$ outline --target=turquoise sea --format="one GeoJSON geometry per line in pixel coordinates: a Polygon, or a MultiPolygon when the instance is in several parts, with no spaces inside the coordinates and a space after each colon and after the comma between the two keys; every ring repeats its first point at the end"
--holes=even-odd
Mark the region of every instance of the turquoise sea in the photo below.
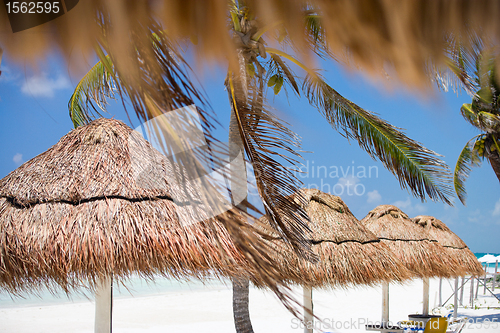
{"type": "MultiPolygon", "coordinates": [[[[487,255],[492,255],[498,257],[500,256],[500,253],[474,253],[477,258],[479,259],[484,256],[487,255]]],[[[488,263],[488,267],[493,268],[495,267],[495,263],[488,263]]],[[[499,261],[500,263],[500,260],[499,261]]],[[[484,263],[483,264],[484,266],[484,263]]]]}

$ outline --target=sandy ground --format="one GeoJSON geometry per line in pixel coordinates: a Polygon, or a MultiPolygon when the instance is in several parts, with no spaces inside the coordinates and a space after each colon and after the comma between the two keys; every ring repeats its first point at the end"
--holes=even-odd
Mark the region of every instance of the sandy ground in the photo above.
{"type": "MultiPolygon", "coordinates": [[[[113,314],[113,333],[144,332],[224,333],[234,332],[232,313],[232,296],[230,287],[220,284],[209,286],[162,292],[154,295],[121,295],[115,298],[113,314]]],[[[25,301],[6,301],[4,297],[0,311],[0,332],[32,333],[93,332],[94,314],[94,305],[92,301],[84,299],[52,302],[41,301],[37,304],[25,301]]],[[[381,316],[381,287],[371,287],[327,291],[313,290],[314,312],[324,321],[315,323],[318,332],[365,332],[364,323],[378,321],[381,316]]],[[[303,326],[279,302],[272,293],[251,288],[250,299],[250,312],[255,332],[303,332],[303,326]]],[[[467,316],[470,322],[462,332],[500,332],[500,323],[490,323],[500,321],[500,304],[494,297],[482,295],[483,289],[479,288],[479,296],[475,304],[481,309],[470,309],[469,304],[469,289],[465,288],[463,303],[468,306],[459,308],[459,316],[467,316]]],[[[422,282],[417,280],[407,285],[390,285],[390,319],[395,322],[406,319],[409,313],[422,313],[422,282]]],[[[434,308],[438,303],[438,280],[431,280],[430,289],[430,309],[434,308]]],[[[443,280],[443,302],[451,295],[452,281],[443,280]]],[[[302,300],[301,290],[297,288],[293,291],[297,299],[302,300]]],[[[439,310],[444,314],[448,314],[448,306],[439,310]]],[[[496,289],[497,297],[500,297],[500,290],[496,289]]]]}

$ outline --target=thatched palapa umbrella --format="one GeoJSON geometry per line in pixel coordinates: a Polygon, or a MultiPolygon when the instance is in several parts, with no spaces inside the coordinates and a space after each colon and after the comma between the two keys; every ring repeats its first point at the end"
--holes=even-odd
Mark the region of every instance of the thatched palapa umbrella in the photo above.
{"type": "MultiPolygon", "coordinates": [[[[477,259],[477,258],[462,240],[454,233],[441,221],[431,216],[420,215],[411,220],[424,227],[428,232],[431,238],[439,243],[447,251],[449,255],[455,259],[456,263],[455,268],[461,273],[454,276],[455,278],[469,274],[473,276],[480,276],[484,274],[484,271],[481,264],[477,259]]],[[[454,301],[454,318],[457,318],[458,302],[454,301]]],[[[439,297],[441,301],[441,286],[442,280],[440,280],[439,293],[439,297]]],[[[458,294],[458,279],[456,282],[455,294],[458,294]]],[[[428,301],[428,295],[425,301],[428,301]]]]}
{"type": "MultiPolygon", "coordinates": [[[[460,272],[456,267],[456,262],[453,257],[449,256],[445,249],[436,242],[423,227],[414,223],[408,216],[397,207],[390,205],[380,205],[368,213],[360,222],[364,225],[376,235],[382,242],[386,244],[408,269],[417,276],[424,280],[424,287],[423,296],[428,298],[429,277],[449,277],[454,276],[460,272]]],[[[385,285],[383,292],[383,316],[382,321],[389,322],[388,303],[389,294],[388,285],[385,285]]],[[[424,301],[423,315],[428,315],[428,301],[424,301]]]]}
{"type": "Polygon", "coordinates": [[[419,215],[411,220],[423,227],[429,234],[432,240],[437,241],[449,254],[452,257],[458,262],[456,269],[462,272],[460,275],[471,274],[469,275],[480,276],[484,274],[483,269],[477,258],[468,247],[463,240],[454,233],[441,221],[431,216],[419,215]]]}
{"type": "MultiPolygon", "coordinates": [[[[271,270],[257,261],[250,265],[228,232],[229,223],[240,224],[243,233],[246,222],[230,211],[213,218],[195,182],[179,182],[186,174],[133,130],[120,121],[109,119],[99,119],[68,133],[53,147],[25,163],[0,181],[0,287],[10,292],[34,291],[43,286],[53,290],[61,286],[66,292],[83,285],[93,290],[99,289],[100,283],[109,279],[124,280],[134,273],[151,279],[157,274],[176,278],[205,277],[212,274],[221,277],[244,277],[259,285],[259,278],[249,273],[253,268],[271,270]]],[[[251,233],[246,233],[245,237],[251,240],[251,233]]]]}
{"type": "MultiPolygon", "coordinates": [[[[372,285],[384,281],[402,281],[412,276],[392,252],[370,231],[358,221],[340,197],[329,194],[316,189],[303,189],[302,194],[306,199],[306,210],[310,218],[311,238],[313,252],[318,256],[319,261],[314,263],[300,258],[292,251],[284,247],[278,247],[281,256],[277,258],[281,270],[292,276],[298,275],[302,277],[301,283],[304,287],[304,308],[312,310],[312,288],[323,288],[344,287],[358,285],[372,285]]],[[[305,322],[312,322],[312,316],[308,316],[305,322]]],[[[266,226],[266,217],[260,219],[266,226]]]]}

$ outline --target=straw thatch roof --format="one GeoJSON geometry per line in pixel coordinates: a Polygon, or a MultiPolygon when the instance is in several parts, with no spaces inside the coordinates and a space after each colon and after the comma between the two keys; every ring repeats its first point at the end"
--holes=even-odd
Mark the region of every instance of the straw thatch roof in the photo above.
{"type": "Polygon", "coordinates": [[[382,242],[386,244],[408,269],[420,277],[448,277],[460,275],[460,270],[457,269],[457,264],[453,257],[449,256],[445,249],[441,246],[429,235],[428,231],[421,226],[412,222],[410,218],[397,207],[390,205],[380,205],[368,213],[360,222],[376,235],[382,242]]]}
{"type": "Polygon", "coordinates": [[[458,262],[458,268],[463,270],[463,275],[468,274],[479,276],[484,274],[482,267],[476,257],[463,241],[454,233],[441,221],[431,216],[419,215],[411,220],[424,227],[430,235],[431,239],[435,240],[449,252],[450,256],[454,257],[458,262]]]}
{"type": "Polygon", "coordinates": [[[156,274],[180,278],[203,277],[213,273],[217,276],[238,276],[250,278],[256,284],[261,283],[259,274],[248,276],[255,268],[257,272],[268,272],[266,278],[276,278],[270,265],[263,259],[249,262],[247,248],[241,249],[242,240],[253,240],[251,233],[246,232],[241,217],[229,211],[215,218],[203,219],[203,213],[211,211],[204,206],[195,182],[185,186],[174,178],[187,176],[178,168],[174,170],[172,162],[156,150],[136,132],[120,121],[109,119],[99,119],[87,125],[73,130],[47,151],[26,162],[0,181],[0,287],[12,292],[37,289],[42,285],[52,289],[58,285],[66,291],[82,284],[92,289],[98,280],[112,274],[118,280],[124,279],[134,273],[151,278],[156,274]],[[239,230],[239,238],[234,235],[231,230],[239,230]]]}
{"type": "MultiPolygon", "coordinates": [[[[307,43],[307,38],[304,34],[305,18],[304,9],[314,9],[322,15],[328,43],[335,54],[345,53],[346,49],[357,65],[378,76],[384,76],[383,68],[394,67],[399,75],[409,86],[429,81],[425,73],[429,58],[442,63],[444,55],[445,37],[452,34],[465,41],[469,38],[468,30],[472,29],[491,39],[493,44],[500,42],[499,3],[495,0],[473,1],[425,0],[373,0],[369,1],[343,0],[330,1],[318,0],[245,0],[247,5],[259,20],[259,27],[276,27],[278,23],[283,23],[291,40],[300,46],[307,43]]],[[[116,57],[123,57],[134,52],[134,44],[130,36],[144,26],[148,27],[152,16],[159,21],[173,38],[197,40],[200,58],[226,61],[226,56],[234,52],[234,39],[228,32],[229,10],[233,1],[223,0],[178,0],[150,1],[87,0],[83,1],[65,1],[67,7],[76,6],[55,20],[33,28],[13,33],[4,7],[0,7],[0,46],[14,59],[22,59],[26,56],[36,60],[42,54],[52,52],[58,46],[67,57],[75,50],[92,51],[96,40],[116,50],[116,57]],[[104,21],[112,28],[104,34],[101,25],[104,21]]]]}
{"type": "MultiPolygon", "coordinates": [[[[332,287],[363,284],[369,285],[384,281],[401,281],[410,277],[410,274],[391,251],[357,220],[340,197],[325,193],[315,189],[303,189],[302,193],[306,199],[306,204],[305,208],[310,218],[311,238],[313,251],[320,259],[315,263],[302,259],[283,245],[281,240],[276,239],[272,242],[279,251],[281,256],[277,258],[281,269],[291,276],[297,274],[302,277],[301,284],[313,287],[332,287]]],[[[266,226],[266,216],[259,220],[266,226]]]]}

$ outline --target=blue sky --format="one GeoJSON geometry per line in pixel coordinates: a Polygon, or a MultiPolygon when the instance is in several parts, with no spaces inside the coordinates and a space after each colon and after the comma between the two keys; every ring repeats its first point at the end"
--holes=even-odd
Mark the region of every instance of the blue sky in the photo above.
{"type": "MultiPolygon", "coordinates": [[[[289,123],[294,131],[302,137],[302,149],[312,153],[304,153],[304,170],[309,172],[307,176],[300,176],[306,187],[317,187],[330,193],[340,195],[357,218],[361,219],[373,208],[381,204],[395,204],[411,217],[422,214],[435,216],[444,222],[467,243],[474,252],[500,252],[500,190],[499,183],[489,165],[485,162],[482,167],[474,169],[467,183],[468,199],[466,208],[455,198],[455,207],[429,201],[423,203],[401,188],[397,179],[378,162],[373,160],[353,142],[349,142],[328,125],[318,111],[308,105],[304,98],[298,98],[289,91],[289,99],[282,93],[276,98],[269,95],[277,114],[289,123]]],[[[21,164],[46,150],[73,128],[68,115],[67,104],[73,90],[82,74],[69,70],[66,62],[55,55],[49,58],[34,71],[24,64],[14,63],[9,57],[4,55],[0,80],[0,139],[3,143],[0,149],[0,178],[5,176],[21,164]]],[[[329,64],[325,76],[330,85],[346,97],[366,109],[375,112],[394,125],[405,129],[409,137],[422,143],[428,148],[438,152],[452,169],[462,148],[477,132],[462,119],[459,111],[461,104],[471,100],[464,92],[458,96],[452,92],[436,92],[433,96],[398,89],[386,90],[386,83],[366,79],[361,73],[347,72],[335,65],[329,64]]],[[[229,112],[227,96],[223,86],[224,70],[215,68],[199,75],[214,110],[223,128],[228,126],[229,112]]],[[[114,117],[130,124],[120,102],[112,102],[107,117],[114,117]]],[[[216,132],[220,140],[226,140],[227,132],[222,129],[216,132]]],[[[138,120],[132,117],[133,127],[139,125],[138,120]]]]}

